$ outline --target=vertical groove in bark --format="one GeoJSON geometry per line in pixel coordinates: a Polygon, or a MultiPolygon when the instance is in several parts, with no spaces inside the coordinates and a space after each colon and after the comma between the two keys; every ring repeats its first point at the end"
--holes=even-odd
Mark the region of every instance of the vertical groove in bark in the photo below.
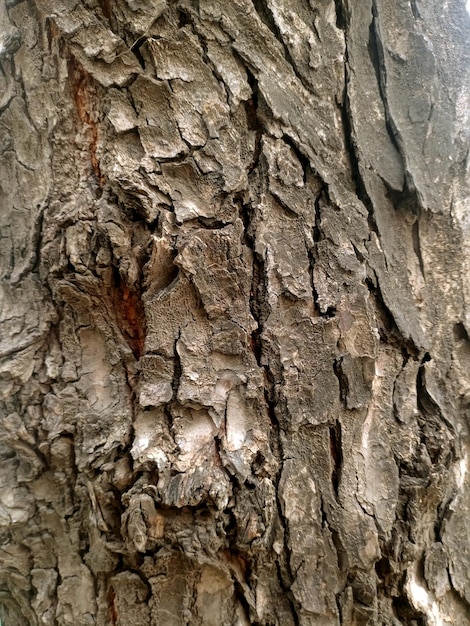
{"type": "Polygon", "coordinates": [[[1,228],[0,391],[0,617],[3,625],[79,625],[226,624],[293,625],[463,623],[470,619],[468,582],[469,440],[468,426],[470,351],[466,247],[469,242],[466,164],[468,139],[468,20],[463,1],[437,11],[417,3],[366,2],[279,0],[108,2],[32,2],[9,2],[0,9],[1,228]]]}

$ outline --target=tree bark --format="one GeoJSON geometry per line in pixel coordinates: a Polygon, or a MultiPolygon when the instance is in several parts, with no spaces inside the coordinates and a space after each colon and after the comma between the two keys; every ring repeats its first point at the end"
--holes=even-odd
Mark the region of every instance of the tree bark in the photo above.
{"type": "Polygon", "coordinates": [[[223,0],[5,0],[0,12],[1,246],[0,362],[2,410],[0,433],[0,617],[2,626],[299,625],[445,625],[470,623],[470,431],[470,316],[468,179],[470,24],[464,1],[223,0]]]}

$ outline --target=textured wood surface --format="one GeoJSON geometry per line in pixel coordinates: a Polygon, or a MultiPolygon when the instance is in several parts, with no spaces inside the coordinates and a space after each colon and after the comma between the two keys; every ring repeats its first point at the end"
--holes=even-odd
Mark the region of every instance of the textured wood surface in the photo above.
{"type": "Polygon", "coordinates": [[[308,0],[39,0],[2,0],[0,15],[0,273],[0,614],[3,626],[151,626],[210,625],[219,626],[450,625],[470,623],[470,476],[468,472],[470,383],[470,213],[468,188],[470,21],[463,1],[308,0]]]}

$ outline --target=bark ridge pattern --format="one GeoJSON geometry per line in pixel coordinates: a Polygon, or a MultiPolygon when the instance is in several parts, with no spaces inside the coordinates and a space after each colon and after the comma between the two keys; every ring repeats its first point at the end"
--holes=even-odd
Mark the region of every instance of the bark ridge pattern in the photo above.
{"type": "Polygon", "coordinates": [[[229,626],[444,625],[470,623],[470,431],[470,314],[468,181],[470,26],[464,2],[308,0],[6,0],[0,6],[0,224],[2,243],[0,250],[0,619],[3,626],[142,626],[225,625],[229,626]]]}

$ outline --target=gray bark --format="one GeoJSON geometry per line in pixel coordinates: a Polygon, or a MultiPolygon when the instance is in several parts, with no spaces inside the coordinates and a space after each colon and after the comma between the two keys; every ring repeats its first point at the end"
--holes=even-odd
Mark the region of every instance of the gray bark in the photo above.
{"type": "Polygon", "coordinates": [[[470,24],[464,1],[223,0],[3,0],[0,16],[1,247],[0,360],[0,615],[2,626],[102,626],[415,624],[436,626],[470,623],[470,431],[470,316],[468,179],[470,24]]]}

